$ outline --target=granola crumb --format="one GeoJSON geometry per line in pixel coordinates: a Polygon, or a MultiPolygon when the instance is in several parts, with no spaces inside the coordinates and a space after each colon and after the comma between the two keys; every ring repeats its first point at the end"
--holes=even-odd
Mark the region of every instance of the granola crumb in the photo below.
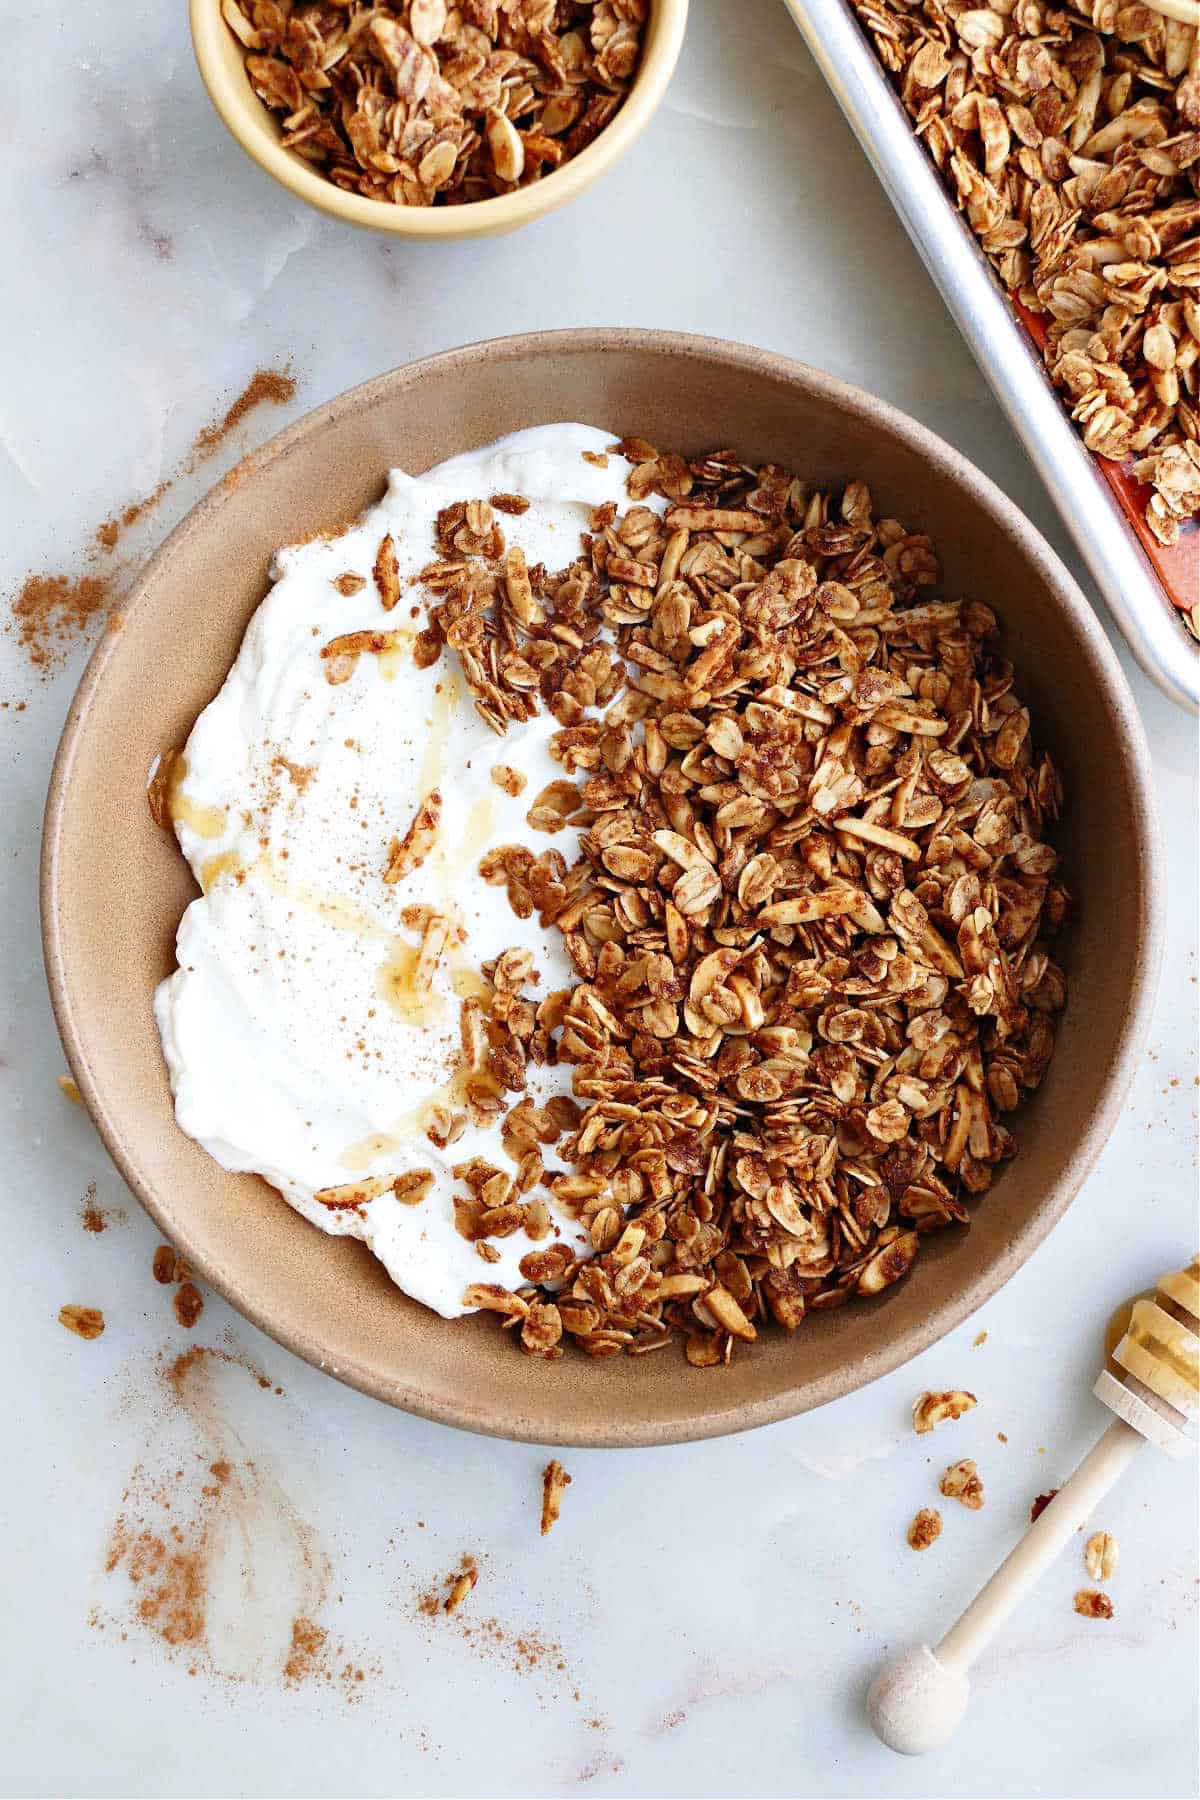
{"type": "Polygon", "coordinates": [[[1110,1580],[1116,1570],[1119,1552],[1117,1541],[1114,1536],[1106,1532],[1095,1532],[1088,1538],[1084,1549],[1085,1565],[1089,1576],[1093,1581],[1110,1580]]]}
{"type": "Polygon", "coordinates": [[[974,1339],[972,1347],[976,1348],[982,1347],[987,1340],[988,1334],[987,1329],[980,1331],[974,1339]]]}
{"type": "Polygon", "coordinates": [[[1035,1523],[1059,1491],[1057,1486],[1044,1493],[1037,1496],[1031,1504],[1030,1513],[1030,1522],[1035,1523]]]}
{"type": "Polygon", "coordinates": [[[175,1314],[178,1321],[185,1329],[192,1329],[198,1321],[203,1311],[204,1303],[203,1296],[192,1282],[186,1280],[177,1290],[173,1302],[175,1314]]]}
{"type": "Polygon", "coordinates": [[[1111,1599],[1103,1592],[1093,1589],[1079,1589],[1074,1596],[1074,1609],[1076,1613],[1088,1618],[1103,1620],[1111,1620],[1114,1615],[1111,1599]]]}
{"type": "Polygon", "coordinates": [[[94,1340],[102,1334],[105,1328],[105,1319],[102,1311],[95,1308],[74,1304],[67,1304],[61,1308],[58,1317],[61,1325],[85,1340],[94,1340]]]}
{"type": "Polygon", "coordinates": [[[965,1389],[956,1391],[924,1392],[914,1401],[912,1411],[913,1428],[916,1433],[923,1434],[930,1432],[947,1419],[955,1421],[977,1405],[977,1398],[965,1389]]]}
{"type": "Polygon", "coordinates": [[[157,1246],[152,1259],[152,1272],[154,1280],[161,1285],[170,1285],[180,1278],[176,1275],[177,1257],[173,1247],[167,1244],[157,1246]]]}
{"type": "Polygon", "coordinates": [[[932,1545],[942,1533],[943,1523],[940,1512],[932,1508],[922,1508],[915,1516],[908,1528],[907,1542],[914,1551],[923,1551],[932,1545]]]}
{"type": "Polygon", "coordinates": [[[442,1605],[442,1610],[447,1614],[453,1614],[476,1585],[478,1578],[478,1569],[472,1559],[464,1559],[463,1567],[450,1579],[450,1590],[442,1605]]]}
{"type": "Polygon", "coordinates": [[[978,1474],[975,1460],[964,1459],[947,1467],[940,1481],[940,1491],[945,1497],[958,1499],[969,1510],[980,1510],[984,1504],[984,1485],[978,1474]]]}
{"type": "Polygon", "coordinates": [[[543,1493],[540,1531],[543,1536],[547,1535],[560,1516],[562,1499],[566,1486],[571,1485],[572,1477],[556,1459],[552,1459],[545,1467],[543,1474],[543,1493]]]}
{"type": "Polygon", "coordinates": [[[57,1085],[64,1096],[75,1105],[82,1107],[83,1103],[80,1091],[74,1079],[70,1075],[64,1074],[57,1077],[57,1085]]]}
{"type": "Polygon", "coordinates": [[[527,777],[520,771],[500,762],[491,769],[491,779],[499,788],[511,797],[519,797],[524,791],[527,785],[527,777]]]}

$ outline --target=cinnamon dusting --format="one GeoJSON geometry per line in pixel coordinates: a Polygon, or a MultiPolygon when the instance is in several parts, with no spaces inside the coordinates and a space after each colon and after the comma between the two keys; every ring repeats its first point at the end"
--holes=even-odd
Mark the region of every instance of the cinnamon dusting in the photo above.
{"type": "MultiPolygon", "coordinates": [[[[11,616],[3,629],[16,637],[32,668],[47,678],[67,659],[73,648],[90,637],[98,623],[106,619],[124,587],[128,570],[115,568],[103,573],[29,573],[10,602],[11,616]]],[[[172,490],[179,478],[213,456],[227,439],[259,405],[289,405],[298,388],[289,364],[280,369],[259,368],[224,414],[197,434],[189,457],[150,493],[133,499],[89,532],[89,561],[113,555],[125,531],[142,523],[172,490]]],[[[121,622],[118,614],[109,620],[115,627],[121,622]]]]}
{"type": "Polygon", "coordinates": [[[105,613],[110,599],[110,578],[92,575],[73,577],[63,574],[29,574],[12,603],[12,618],[7,630],[16,632],[18,642],[34,668],[46,674],[64,661],[69,649],[89,632],[95,621],[105,613]]]}
{"type": "Polygon", "coordinates": [[[281,406],[289,404],[295,396],[297,384],[289,363],[282,370],[261,368],[255,372],[247,386],[227,410],[223,417],[203,429],[194,440],[193,449],[195,461],[207,460],[254,409],[265,403],[281,406]]]}
{"type": "Polygon", "coordinates": [[[361,1698],[367,1678],[384,1673],[376,1660],[365,1660],[319,1622],[328,1594],[329,1565],[309,1526],[298,1516],[263,1455],[244,1441],[246,1418],[227,1418],[228,1391],[211,1380],[217,1363],[245,1371],[255,1385],[270,1389],[272,1381],[239,1353],[198,1344],[175,1358],[161,1370],[167,1409],[151,1441],[157,1441],[166,1418],[177,1412],[195,1428],[195,1462],[176,1446],[160,1471],[140,1461],[131,1475],[105,1551],[104,1571],[128,1583],[127,1600],[114,1611],[95,1608],[89,1616],[95,1630],[119,1629],[123,1642],[134,1626],[193,1675],[203,1674],[229,1681],[274,1681],[290,1688],[316,1682],[338,1689],[350,1704],[361,1698]],[[271,1566],[285,1544],[297,1586],[287,1599],[296,1609],[282,1641],[276,1644],[253,1616],[256,1558],[269,1553],[271,1566]],[[239,1575],[246,1588],[232,1637],[226,1607],[215,1608],[212,1598],[239,1575]]]}
{"type": "Polygon", "coordinates": [[[129,504],[121,511],[102,523],[96,530],[94,535],[95,543],[104,551],[110,553],[114,550],[123,531],[135,525],[158,505],[173,484],[173,480],[163,480],[150,494],[129,504]]]}
{"type": "Polygon", "coordinates": [[[98,1202],[96,1181],[89,1181],[80,1205],[80,1223],[84,1231],[95,1234],[102,1233],[109,1225],[126,1223],[127,1215],[123,1208],[104,1208],[98,1202]]]}

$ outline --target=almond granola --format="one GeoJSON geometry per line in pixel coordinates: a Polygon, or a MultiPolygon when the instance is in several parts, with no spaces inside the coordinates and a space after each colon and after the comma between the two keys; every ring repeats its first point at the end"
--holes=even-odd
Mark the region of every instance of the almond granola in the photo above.
{"type": "MultiPolygon", "coordinates": [[[[537,181],[577,155],[612,121],[628,94],[638,63],[650,0],[396,0],[391,7],[348,0],[300,6],[289,0],[222,0],[222,16],[244,50],[248,78],[261,101],[281,118],[281,142],[345,191],[403,206],[459,205],[514,191],[537,181]]],[[[380,581],[389,579],[386,554],[380,581]]]]}
{"type": "MultiPolygon", "coordinates": [[[[720,1365],[771,1321],[792,1331],[810,1314],[881,1292],[908,1273],[928,1232],[969,1222],[969,1208],[1016,1146],[1003,1121],[1043,1079],[1067,989],[1050,947],[1070,908],[1046,834],[1061,806],[1059,775],[1033,735],[988,607],[942,594],[934,544],[876,509],[862,481],[828,492],[777,466],[749,467],[725,450],[689,461],[627,438],[629,508],[598,507],[578,558],[558,572],[514,562],[489,503],[464,500],[438,516],[439,557],[420,577],[431,596],[428,655],[455,652],[479,713],[497,733],[545,708],[560,725],[551,749],[564,774],[532,803],[548,848],[494,850],[480,867],[518,913],[560,933],[577,978],[570,990],[536,996],[518,964],[494,972],[484,1062],[500,1088],[519,1095],[526,1061],[574,1064],[574,1096],[551,1117],[518,1097],[501,1127],[534,1192],[548,1142],[568,1171],[549,1177],[549,1190],[586,1225],[595,1255],[582,1263],[556,1245],[521,1262],[528,1283],[514,1295],[476,1283],[473,1302],[503,1312],[526,1352],[554,1360],[568,1338],[593,1357],[652,1352],[680,1335],[693,1365],[720,1365]],[[554,845],[566,822],[583,828],[573,862],[554,845]]],[[[470,1166],[458,1229],[482,1243],[510,1226],[517,1196],[486,1194],[498,1171],[470,1166]]],[[[957,1417],[972,1395],[923,1396],[957,1417]]]]}

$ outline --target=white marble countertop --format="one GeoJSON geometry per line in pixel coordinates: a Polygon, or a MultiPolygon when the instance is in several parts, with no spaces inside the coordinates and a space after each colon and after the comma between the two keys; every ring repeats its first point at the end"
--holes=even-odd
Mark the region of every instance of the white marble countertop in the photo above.
{"type": "MultiPolygon", "coordinates": [[[[1158,1014],[1127,1111],[1093,1178],[1051,1240],[981,1314],[914,1364],[833,1408],[747,1437],[671,1450],[567,1455],[574,1482],[552,1537],[537,1537],[540,1451],[460,1435],[389,1411],[297,1363],[210,1295],[195,1339],[235,1348],[285,1392],[265,1393],[237,1362],[215,1369],[211,1413],[256,1465],[238,1539],[223,1536],[221,1499],[198,1495],[213,1420],[168,1401],[162,1368],[191,1342],[148,1270],[157,1235],[124,1190],[84,1116],[55,1087],[63,1063],[44,987],[35,901],[40,814],[53,750],[85,653],[81,642],[52,680],[34,679],[13,633],[0,634],[0,1122],[8,1277],[0,1323],[4,1343],[0,1787],[6,1795],[740,1795],[1182,1796],[1196,1793],[1197,1641],[1194,1471],[1145,1454],[1098,1520],[1121,1541],[1110,1624],[1073,1613],[1083,1560],[1071,1549],[980,1666],[970,1721],[952,1747],[922,1765],[898,1761],[871,1740],[859,1713],[864,1679],[887,1648],[935,1634],[1008,1547],[1035,1494],[1062,1480],[1105,1421],[1090,1393],[1102,1323],[1115,1302],[1192,1247],[1196,1173],[1196,738],[1193,724],[1159,697],[1121,652],[1153,742],[1171,867],[1171,927],[1158,1014]],[[191,1505],[213,1509],[207,1643],[170,1646],[135,1613],[157,1577],[134,1588],[104,1561],[116,1517],[157,1521],[172,1555],[198,1549],[191,1505]],[[301,1538],[330,1575],[316,1679],[282,1680],[301,1538]],[[903,1534],[946,1460],[976,1456],[988,1490],[980,1514],[947,1504],[943,1539],[915,1558],[903,1534]],[[931,1449],[907,1424],[913,1394],[946,1384],[972,1387],[981,1405],[931,1449]],[[456,1620],[423,1618],[417,1598],[467,1551],[480,1556],[480,1585],[456,1620]],[[55,1320],[66,1300],[102,1305],[110,1324],[95,1344],[71,1338],[55,1320]],[[126,1211],[101,1236],[80,1230],[81,1197],[92,1182],[99,1206],[126,1211]],[[486,1616],[504,1637],[459,1629],[486,1616]]],[[[269,185],[226,136],[199,86],[180,4],[50,0],[6,13],[4,148],[0,484],[4,609],[30,569],[79,574],[96,524],[165,478],[258,366],[293,362],[299,389],[286,413],[266,406],[120,543],[130,569],[233,460],[300,412],[392,364],[480,336],[574,324],[666,325],[758,342],[862,383],[918,417],[976,459],[1064,551],[1051,508],[782,10],[773,0],[698,0],[670,98],[635,152],[589,196],[521,236],[418,250],[335,228],[269,185]]]]}

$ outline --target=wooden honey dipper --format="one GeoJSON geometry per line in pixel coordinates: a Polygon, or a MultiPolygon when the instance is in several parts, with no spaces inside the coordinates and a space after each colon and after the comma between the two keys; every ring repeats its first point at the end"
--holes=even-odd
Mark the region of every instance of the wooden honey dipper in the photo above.
{"type": "Polygon", "coordinates": [[[1185,1454],[1196,1442],[1188,1429],[1200,1406],[1200,1261],[1199,1257],[1187,1268],[1160,1277],[1154,1296],[1135,1299],[1108,1366],[1100,1374],[1093,1391],[1116,1416],[1099,1440],[953,1627],[933,1650],[926,1644],[899,1654],[878,1673],[867,1694],[868,1717],[879,1738],[896,1752],[915,1756],[944,1745],[961,1722],[969,1696],[968,1670],[1048,1566],[1122,1474],[1137,1450],[1147,1441],[1174,1456],[1185,1454]]]}

